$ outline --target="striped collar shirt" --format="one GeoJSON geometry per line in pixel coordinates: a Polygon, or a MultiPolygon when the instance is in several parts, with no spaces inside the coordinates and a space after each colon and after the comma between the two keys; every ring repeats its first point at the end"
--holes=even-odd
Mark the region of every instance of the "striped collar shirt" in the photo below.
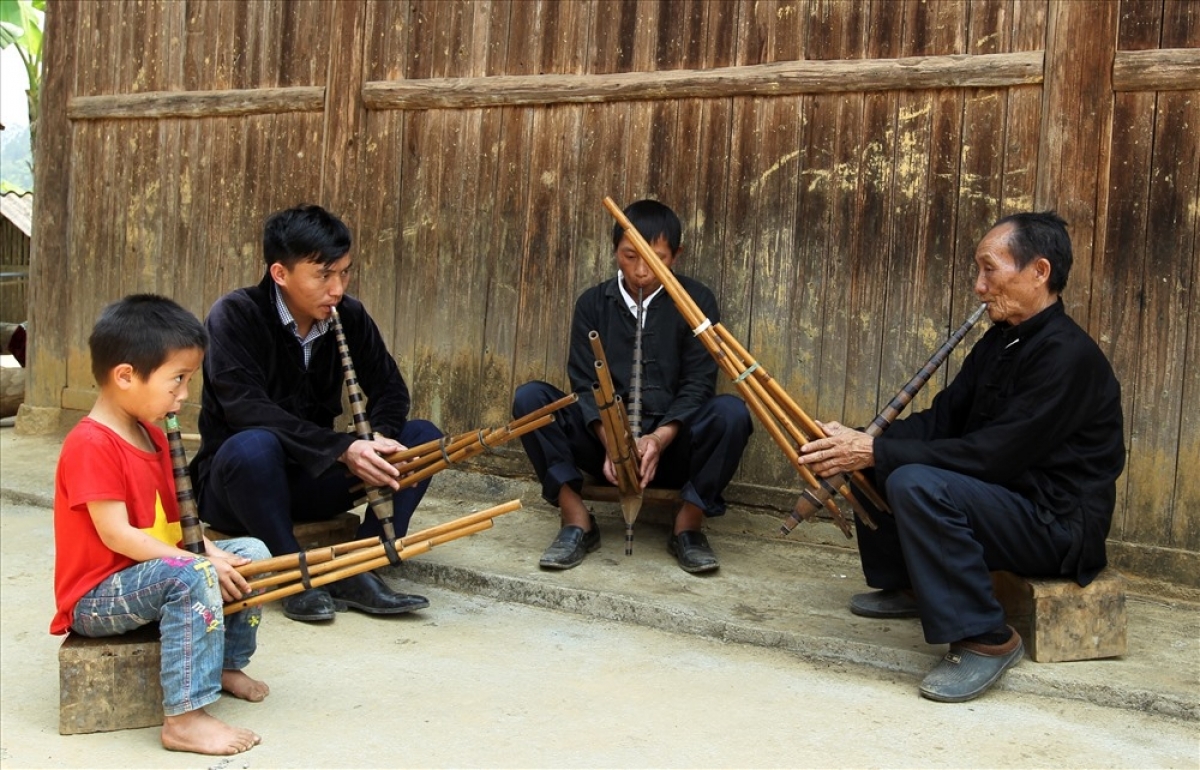
{"type": "Polygon", "coordinates": [[[275,285],[274,290],[276,307],[282,324],[290,330],[299,342],[302,348],[305,370],[309,367],[314,343],[330,329],[330,322],[326,320],[315,320],[306,336],[301,337],[298,332],[298,325],[283,299],[279,289],[275,285]]]}

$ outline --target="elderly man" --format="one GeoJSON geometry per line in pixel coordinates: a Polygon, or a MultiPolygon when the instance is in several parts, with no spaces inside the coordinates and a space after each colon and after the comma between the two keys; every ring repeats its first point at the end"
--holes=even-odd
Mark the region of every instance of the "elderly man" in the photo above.
{"type": "Polygon", "coordinates": [[[928,643],[949,643],[951,649],[921,683],[920,694],[936,701],[959,702],[978,697],[1023,656],[1023,645],[993,593],[990,570],[1005,570],[1026,576],[1070,576],[1084,586],[1106,565],[1105,543],[1115,503],[1115,482],[1125,462],[1119,385],[1106,358],[1092,339],[1066,314],[1061,297],[1072,264],[1072,250],[1065,222],[1052,212],[1014,214],[998,221],[977,246],[975,292],[986,305],[993,325],[969,353],[960,372],[928,409],[898,422],[876,439],[834,422],[824,426],[830,436],[802,446],[802,460],[821,476],[871,467],[894,515],[877,515],[878,531],[857,525],[859,551],[867,584],[878,590],[853,596],[849,609],[856,615],[881,618],[919,617],[928,643]]]}

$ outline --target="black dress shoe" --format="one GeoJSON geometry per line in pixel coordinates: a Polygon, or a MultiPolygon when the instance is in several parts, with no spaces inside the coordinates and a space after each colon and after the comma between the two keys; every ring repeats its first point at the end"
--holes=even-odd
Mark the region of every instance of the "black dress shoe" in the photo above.
{"type": "Polygon", "coordinates": [[[696,530],[691,530],[672,535],[668,543],[668,551],[676,557],[681,568],[685,571],[693,574],[707,572],[718,569],[719,563],[704,534],[696,530]]]}
{"type": "Polygon", "coordinates": [[[554,569],[568,569],[576,566],[583,561],[587,553],[596,551],[600,546],[600,533],[594,516],[589,514],[591,528],[586,531],[576,525],[567,525],[562,527],[555,539],[543,554],[539,562],[540,567],[554,569]]]}
{"type": "Polygon", "coordinates": [[[335,616],[335,604],[328,591],[324,588],[312,588],[284,598],[281,603],[283,612],[289,619],[306,622],[325,621],[333,620],[335,616]]]}
{"type": "Polygon", "coordinates": [[[425,597],[394,592],[376,574],[368,571],[328,584],[329,591],[339,611],[349,608],[372,614],[386,615],[403,613],[428,607],[430,603],[425,597]]]}

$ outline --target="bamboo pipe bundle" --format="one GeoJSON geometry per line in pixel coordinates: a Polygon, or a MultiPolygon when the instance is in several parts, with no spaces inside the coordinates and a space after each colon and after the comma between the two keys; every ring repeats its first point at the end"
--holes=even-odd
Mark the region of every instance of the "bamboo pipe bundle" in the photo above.
{"type": "Polygon", "coordinates": [[[639,470],[640,457],[630,421],[620,396],[616,394],[602,343],[597,332],[593,329],[588,336],[594,353],[597,379],[593,384],[594,393],[604,429],[606,451],[614,466],[623,518],[626,525],[626,555],[632,555],[633,527],[643,502],[643,491],[639,470]]]}
{"type": "MultiPolygon", "coordinates": [[[[450,437],[445,437],[384,456],[385,460],[394,465],[405,474],[398,479],[400,490],[412,486],[456,463],[474,456],[527,433],[545,426],[554,420],[553,412],[578,401],[578,394],[572,393],[498,428],[466,432],[450,437]]],[[[353,494],[362,491],[364,484],[358,483],[349,489],[353,494]]],[[[361,497],[354,502],[362,503],[361,497]]]]}
{"type": "MultiPolygon", "coordinates": [[[[330,320],[335,337],[343,371],[344,384],[351,410],[355,434],[358,439],[366,441],[374,441],[375,435],[368,418],[366,396],[359,383],[347,340],[336,308],[332,308],[330,320]]],[[[380,523],[385,537],[389,540],[396,538],[393,521],[394,511],[391,488],[368,485],[366,489],[366,498],[371,512],[380,523]]]]}
{"type": "Polygon", "coordinates": [[[170,412],[165,417],[166,431],[179,511],[179,519],[182,531],[183,548],[191,553],[205,554],[203,527],[200,520],[188,469],[186,454],[176,412],[170,412]]]}
{"type": "MultiPolygon", "coordinates": [[[[987,303],[980,304],[967,320],[956,330],[949,337],[906,384],[899,391],[865,430],[868,435],[878,436],[886,430],[944,362],[952,351],[965,337],[986,311],[987,303]]],[[[824,503],[823,490],[804,490],[794,509],[781,525],[780,536],[786,536],[803,520],[811,519],[824,503]]]]}
{"type": "MultiPolygon", "coordinates": [[[[378,537],[257,561],[238,568],[239,573],[248,578],[266,573],[275,573],[249,582],[253,590],[270,589],[244,599],[226,604],[224,610],[226,615],[293,595],[309,588],[317,587],[388,565],[392,562],[385,545],[378,537]]],[[[391,544],[401,561],[425,553],[433,547],[492,528],[494,517],[522,508],[519,500],[515,500],[397,539],[391,544]]]]}
{"type": "MultiPolygon", "coordinates": [[[[829,496],[823,503],[843,531],[848,532],[849,526],[831,497],[838,491],[847,499],[864,522],[874,526],[867,512],[854,497],[849,484],[833,487],[828,480],[818,478],[799,460],[798,447],[811,440],[825,437],[825,433],[786,393],[767,372],[733,337],[720,323],[714,324],[706,316],[612,199],[606,196],[603,204],[624,230],[630,241],[672,299],[679,311],[710,354],[733,381],[743,399],[802,478],[810,487],[818,489],[828,488],[829,496]]],[[[881,508],[886,509],[884,502],[861,473],[854,476],[859,488],[881,508]]]]}

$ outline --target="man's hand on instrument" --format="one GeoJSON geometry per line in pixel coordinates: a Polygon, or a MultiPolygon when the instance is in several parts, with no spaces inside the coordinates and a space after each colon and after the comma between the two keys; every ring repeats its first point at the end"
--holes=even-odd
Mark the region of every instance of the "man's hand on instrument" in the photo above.
{"type": "Polygon", "coordinates": [[[370,486],[388,487],[396,491],[399,487],[398,478],[402,475],[401,471],[384,459],[382,455],[403,451],[408,448],[394,440],[377,436],[373,441],[359,440],[354,441],[338,459],[348,467],[349,471],[370,486]]]}
{"type": "Polygon", "coordinates": [[[800,447],[800,461],[810,466],[814,473],[822,478],[874,466],[873,446],[874,438],[863,432],[854,430],[837,422],[817,423],[826,432],[827,437],[807,443],[800,447]]]}
{"type": "Polygon", "coordinates": [[[655,477],[661,456],[666,444],[665,439],[655,431],[638,438],[637,446],[640,459],[639,470],[640,485],[644,490],[655,477]]]}

